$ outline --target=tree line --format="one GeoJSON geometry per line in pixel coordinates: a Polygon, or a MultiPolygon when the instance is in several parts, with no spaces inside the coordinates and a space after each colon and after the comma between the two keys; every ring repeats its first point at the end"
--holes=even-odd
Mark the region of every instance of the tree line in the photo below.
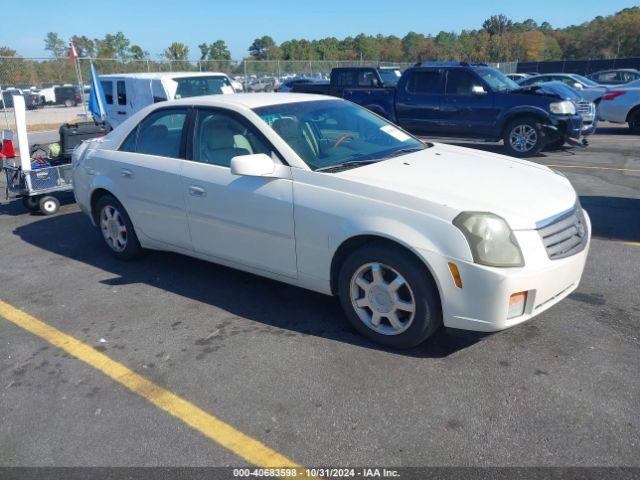
{"type": "MultiPolygon", "coordinates": [[[[518,23],[503,15],[494,15],[486,19],[478,29],[455,32],[440,31],[437,35],[409,32],[401,38],[393,35],[371,35],[361,34],[341,39],[330,37],[315,40],[291,39],[277,44],[269,34],[257,38],[249,45],[248,54],[243,60],[360,61],[411,62],[429,60],[459,60],[479,62],[533,61],[563,59],[595,59],[636,56],[640,55],[640,7],[630,7],[609,16],[599,16],[588,22],[563,28],[554,28],[547,22],[538,23],[531,18],[518,23]]],[[[192,65],[193,56],[188,45],[181,42],[173,42],[159,54],[153,55],[139,45],[132,43],[123,32],[105,35],[101,38],[74,35],[66,40],[54,32],[48,32],[44,40],[45,49],[55,60],[40,62],[24,61],[8,63],[0,59],[0,84],[38,82],[45,78],[49,81],[69,81],[74,75],[73,67],[63,60],[67,55],[70,41],[74,45],[79,56],[115,60],[96,63],[101,73],[137,71],[141,68],[138,61],[146,61],[146,69],[154,71],[167,69],[164,59],[173,61],[172,69],[193,69],[220,70],[239,73],[243,69],[230,63],[231,55],[226,42],[221,39],[199,44],[197,55],[202,64],[192,65]]],[[[0,47],[0,57],[17,56],[19,52],[8,46],[0,47]]]]}

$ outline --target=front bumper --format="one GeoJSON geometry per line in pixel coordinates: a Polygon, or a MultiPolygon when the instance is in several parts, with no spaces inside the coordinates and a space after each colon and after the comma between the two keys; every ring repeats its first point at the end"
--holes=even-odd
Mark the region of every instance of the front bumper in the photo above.
{"type": "MultiPolygon", "coordinates": [[[[578,287],[585,265],[589,247],[589,241],[583,250],[572,256],[556,260],[549,260],[537,230],[515,232],[525,258],[525,266],[521,268],[494,268],[444,257],[432,252],[419,251],[435,276],[440,291],[443,311],[443,321],[445,326],[459,329],[489,332],[502,330],[526,321],[543,312],[566,297],[578,287]],[[527,299],[523,314],[514,318],[508,318],[509,299],[514,293],[527,292],[527,299]],[[462,281],[462,289],[455,285],[447,263],[452,261],[458,268],[462,281]]],[[[591,223],[585,211],[589,235],[591,231],[591,223]]]]}

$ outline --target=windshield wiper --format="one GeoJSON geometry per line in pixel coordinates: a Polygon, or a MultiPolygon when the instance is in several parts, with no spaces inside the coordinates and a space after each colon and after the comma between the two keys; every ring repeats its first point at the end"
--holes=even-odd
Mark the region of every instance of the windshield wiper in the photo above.
{"type": "Polygon", "coordinates": [[[315,170],[317,172],[330,172],[334,170],[344,170],[350,168],[354,168],[365,165],[375,163],[379,161],[378,159],[371,159],[367,160],[357,160],[349,161],[333,165],[322,167],[315,170]]]}
{"type": "Polygon", "coordinates": [[[414,153],[418,151],[424,150],[424,147],[412,147],[410,148],[404,148],[397,150],[393,152],[389,155],[384,158],[391,158],[407,154],[414,153]]]}

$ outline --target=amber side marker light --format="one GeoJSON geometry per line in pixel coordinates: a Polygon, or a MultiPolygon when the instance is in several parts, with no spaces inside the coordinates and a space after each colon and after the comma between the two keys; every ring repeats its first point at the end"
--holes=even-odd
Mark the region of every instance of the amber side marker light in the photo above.
{"type": "Polygon", "coordinates": [[[523,292],[519,292],[511,295],[509,300],[508,317],[506,318],[511,319],[520,316],[524,314],[527,298],[527,291],[523,292]]]}
{"type": "Polygon", "coordinates": [[[453,263],[449,262],[448,265],[453,278],[455,284],[458,288],[462,288],[462,282],[460,274],[457,266],[453,263]]]}

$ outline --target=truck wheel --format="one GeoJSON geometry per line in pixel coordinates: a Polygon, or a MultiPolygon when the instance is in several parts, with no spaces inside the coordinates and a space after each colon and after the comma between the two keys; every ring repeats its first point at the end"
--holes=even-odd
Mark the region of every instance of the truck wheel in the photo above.
{"type": "Polygon", "coordinates": [[[98,199],[96,206],[96,222],[101,233],[102,237],[110,252],[113,256],[121,260],[131,260],[137,258],[143,252],[131,221],[126,211],[122,205],[116,198],[111,195],[105,194],[98,199]]]}
{"type": "Polygon", "coordinates": [[[66,99],[64,102],[65,107],[70,107],[74,106],[74,102],[70,99],[66,99]]]}
{"type": "Polygon", "coordinates": [[[507,125],[504,134],[504,142],[505,148],[510,155],[518,157],[528,157],[538,154],[544,147],[546,143],[546,139],[545,134],[536,120],[532,118],[523,117],[514,120],[507,125]]]}
{"type": "Polygon", "coordinates": [[[394,248],[382,243],[372,243],[364,246],[349,255],[341,267],[338,280],[338,291],[342,306],[350,323],[364,336],[378,343],[397,348],[409,348],[420,344],[433,334],[442,324],[441,304],[437,289],[433,281],[417,263],[416,259],[400,249],[394,248]]]}
{"type": "Polygon", "coordinates": [[[58,212],[60,205],[58,199],[52,196],[43,196],[39,201],[39,208],[42,213],[47,216],[52,215],[58,212]]]}

